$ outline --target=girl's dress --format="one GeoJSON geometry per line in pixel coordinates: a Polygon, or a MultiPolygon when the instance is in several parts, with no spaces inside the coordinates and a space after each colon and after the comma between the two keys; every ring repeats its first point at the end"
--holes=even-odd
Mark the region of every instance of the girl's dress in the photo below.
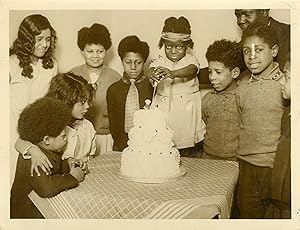
{"type": "Polygon", "coordinates": [[[96,90],[96,95],[92,102],[92,107],[90,107],[88,111],[84,116],[93,123],[96,133],[97,154],[103,154],[112,150],[113,143],[113,139],[110,133],[106,97],[107,90],[109,86],[120,79],[121,79],[121,75],[112,69],[104,65],[101,70],[100,75],[98,75],[95,73],[89,74],[88,68],[85,63],[70,70],[75,74],[79,75],[86,79],[88,82],[92,83],[96,90]]]}
{"type": "Polygon", "coordinates": [[[42,65],[42,61],[43,60],[39,59],[36,65],[32,64],[31,65],[33,69],[32,76],[34,77],[31,79],[25,77],[21,74],[23,69],[19,65],[19,60],[16,55],[11,55],[9,58],[9,89],[10,103],[9,101],[10,109],[10,115],[9,119],[10,127],[10,178],[13,182],[15,171],[16,163],[18,155],[17,151],[15,150],[14,145],[18,137],[17,128],[17,124],[21,111],[29,104],[42,97],[47,93],[51,79],[57,74],[57,64],[54,59],[54,65],[52,69],[44,69],[42,65]]]}
{"type": "Polygon", "coordinates": [[[67,137],[68,143],[64,152],[62,156],[62,160],[70,158],[79,159],[83,161],[83,163],[87,163],[88,161],[90,156],[94,156],[96,152],[96,138],[95,136],[96,132],[92,123],[88,120],[84,118],[84,119],[80,120],[76,120],[72,125],[67,127],[67,137]]]}
{"type": "MultiPolygon", "coordinates": [[[[157,87],[157,91],[152,103],[152,107],[157,107],[161,110],[167,113],[169,127],[174,131],[173,139],[175,146],[180,149],[192,147],[197,143],[203,140],[205,132],[205,125],[202,120],[201,111],[201,95],[199,89],[199,82],[195,73],[195,76],[191,76],[184,78],[178,78],[172,79],[168,78],[160,82],[157,87]]],[[[186,54],[183,58],[176,62],[173,62],[167,58],[164,52],[161,52],[157,57],[151,61],[150,68],[160,66],[165,67],[172,71],[186,67],[191,64],[195,65],[199,69],[199,64],[197,59],[192,54],[186,54]]]]}

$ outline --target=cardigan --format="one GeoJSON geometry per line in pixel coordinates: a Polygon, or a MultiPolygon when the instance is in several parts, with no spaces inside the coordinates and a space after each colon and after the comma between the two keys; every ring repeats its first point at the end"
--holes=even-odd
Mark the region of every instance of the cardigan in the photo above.
{"type": "MultiPolygon", "coordinates": [[[[128,135],[125,131],[124,127],[125,117],[125,106],[127,94],[129,90],[130,83],[126,82],[122,79],[112,84],[108,89],[107,94],[107,101],[109,121],[110,131],[112,135],[114,141],[113,148],[114,151],[122,151],[126,146],[127,148],[128,135]]],[[[143,108],[145,104],[145,100],[148,99],[152,100],[153,88],[148,79],[149,78],[144,78],[143,80],[135,84],[137,88],[139,95],[139,102],[140,108],[143,108]]]]}

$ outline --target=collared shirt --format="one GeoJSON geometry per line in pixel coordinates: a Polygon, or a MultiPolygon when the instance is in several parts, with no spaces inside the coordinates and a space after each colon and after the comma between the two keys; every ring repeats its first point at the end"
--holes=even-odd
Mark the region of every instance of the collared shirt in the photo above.
{"type": "MultiPolygon", "coordinates": [[[[127,84],[131,84],[130,80],[128,75],[124,72],[122,78],[121,78],[124,83],[127,84]]],[[[146,78],[144,74],[142,73],[139,77],[135,79],[134,84],[137,84],[144,80],[146,78]]]]}
{"type": "Polygon", "coordinates": [[[207,93],[202,100],[202,118],[206,126],[206,132],[204,137],[203,144],[204,152],[208,155],[214,156],[225,159],[228,158],[236,157],[237,153],[238,145],[238,132],[239,128],[238,117],[235,94],[236,88],[234,90],[228,91],[217,92],[217,91],[207,93]]]}
{"type": "Polygon", "coordinates": [[[240,129],[239,132],[239,147],[238,152],[239,158],[257,166],[268,167],[272,167],[277,146],[280,135],[281,119],[284,107],[284,100],[282,97],[281,86],[279,81],[283,75],[279,68],[278,63],[275,63],[273,68],[270,72],[263,75],[253,76],[246,82],[238,87],[236,94],[238,109],[240,129]]]}
{"type": "Polygon", "coordinates": [[[68,143],[64,152],[62,159],[67,159],[71,157],[71,158],[80,159],[85,163],[89,160],[89,157],[94,155],[96,151],[96,140],[95,135],[96,133],[92,123],[86,119],[82,119],[84,120],[77,120],[73,126],[72,127],[68,126],[67,129],[67,137],[68,143]]]}
{"type": "MultiPolygon", "coordinates": [[[[130,85],[130,83],[126,77],[126,76],[121,79],[110,86],[107,91],[107,102],[111,134],[114,140],[113,146],[113,150],[117,151],[121,151],[127,146],[128,136],[124,129],[125,111],[125,104],[130,85]]],[[[135,84],[137,88],[139,95],[139,100],[140,108],[143,108],[146,99],[152,99],[153,88],[149,81],[146,77],[143,76],[137,80],[135,84]]]]}

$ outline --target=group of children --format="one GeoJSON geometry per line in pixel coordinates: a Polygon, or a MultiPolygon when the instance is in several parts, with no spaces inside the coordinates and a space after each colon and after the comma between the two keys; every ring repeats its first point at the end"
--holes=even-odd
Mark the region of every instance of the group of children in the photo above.
{"type": "MultiPolygon", "coordinates": [[[[159,43],[160,53],[152,59],[149,69],[145,69],[145,63],[149,55],[149,45],[135,36],[128,36],[121,40],[118,46],[118,51],[124,70],[123,76],[119,78],[117,72],[102,65],[106,50],[111,46],[109,31],[103,25],[95,24],[91,27],[81,29],[78,34],[78,45],[87,64],[74,68],[71,72],[52,76],[46,96],[36,101],[23,109],[18,120],[18,129],[19,137],[15,144],[16,149],[21,153],[18,158],[16,174],[11,193],[11,218],[42,217],[26,195],[33,189],[41,196],[46,197],[53,196],[66,189],[77,186],[89,172],[87,164],[99,148],[109,152],[107,144],[112,137],[112,150],[121,151],[127,146],[128,132],[132,125],[133,113],[144,106],[144,101],[149,98],[152,102],[152,106],[166,112],[168,124],[174,132],[174,143],[182,155],[197,144],[203,142],[202,159],[239,160],[240,174],[237,187],[237,205],[241,218],[290,218],[290,121],[290,114],[285,101],[290,99],[290,71],[288,62],[283,74],[274,60],[279,49],[276,32],[268,27],[255,24],[244,30],[240,43],[223,39],[216,41],[208,47],[206,54],[211,84],[214,90],[208,93],[202,98],[197,77],[200,68],[197,59],[191,53],[193,46],[190,23],[183,17],[169,17],[165,22],[159,43]],[[237,81],[245,65],[249,71],[247,80],[238,85],[237,81]],[[281,190],[276,182],[279,177],[281,181],[281,190]],[[103,36],[97,37],[97,30],[103,36]],[[280,165],[284,163],[285,171],[280,165]],[[25,199],[26,205],[21,206],[25,199]],[[48,112],[56,106],[53,112],[48,112]]],[[[44,58],[50,47],[54,42],[48,27],[42,27],[36,37],[45,34],[44,55],[31,55],[44,62],[44,58]]],[[[30,78],[23,71],[22,78],[30,78]]],[[[20,55],[15,51],[16,58],[22,59],[20,55]]]]}

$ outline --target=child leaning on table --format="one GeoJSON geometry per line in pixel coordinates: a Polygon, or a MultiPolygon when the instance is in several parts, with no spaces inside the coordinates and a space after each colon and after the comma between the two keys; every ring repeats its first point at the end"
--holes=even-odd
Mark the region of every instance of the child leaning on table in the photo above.
{"type": "MultiPolygon", "coordinates": [[[[84,78],[78,75],[69,72],[67,73],[57,75],[51,80],[47,96],[58,99],[66,104],[72,111],[72,120],[67,127],[67,134],[68,144],[62,156],[62,159],[68,159],[69,164],[78,164],[86,172],[88,172],[87,163],[90,158],[93,157],[96,151],[96,145],[95,130],[91,122],[83,117],[91,105],[91,101],[94,95],[94,89],[92,85],[87,82],[84,78]]],[[[40,166],[44,172],[50,173],[52,164],[36,146],[29,142],[18,139],[16,143],[16,149],[24,156],[31,156],[32,165],[31,169],[31,173],[33,173],[33,167],[38,175],[39,173],[37,166],[40,166]]]]}
{"type": "Polygon", "coordinates": [[[239,160],[239,178],[237,186],[237,201],[240,213],[240,218],[264,218],[268,203],[270,175],[272,169],[281,130],[281,119],[284,108],[284,99],[282,98],[280,80],[283,75],[279,68],[279,64],[273,61],[278,52],[278,40],[276,32],[272,27],[257,25],[248,26],[243,32],[241,44],[243,48],[244,61],[251,75],[248,81],[240,85],[237,89],[236,96],[240,123],[238,156],[239,160]]]}
{"type": "Polygon", "coordinates": [[[52,197],[65,190],[76,187],[84,178],[84,174],[81,168],[73,165],[69,168],[67,162],[60,159],[67,142],[66,131],[66,126],[71,122],[71,110],[62,102],[56,99],[48,97],[44,97],[39,99],[25,108],[20,115],[18,122],[18,131],[20,138],[29,141],[39,147],[41,151],[45,154],[53,166],[51,175],[46,175],[43,171],[40,176],[30,176],[30,161],[26,160],[19,154],[17,162],[15,177],[11,191],[10,204],[10,218],[44,218],[28,197],[28,194],[33,190],[42,197],[52,197]]]}
{"type": "Polygon", "coordinates": [[[191,29],[189,21],[183,16],[178,18],[170,17],[165,20],[159,44],[159,49],[164,48],[152,61],[150,65],[149,75],[154,81],[158,82],[156,94],[151,105],[167,113],[167,119],[169,127],[173,130],[174,135],[173,139],[175,147],[179,149],[182,156],[191,156],[191,150],[196,144],[202,141],[205,131],[205,126],[202,120],[201,113],[201,95],[199,89],[199,82],[197,76],[199,69],[199,63],[195,56],[190,53],[194,44],[191,38],[191,29]]]}
{"type": "Polygon", "coordinates": [[[243,67],[243,57],[242,50],[239,44],[235,42],[223,39],[222,40],[216,41],[208,47],[206,54],[208,65],[209,78],[215,92],[210,92],[205,95],[202,100],[202,118],[206,126],[206,133],[203,142],[203,147],[202,158],[211,159],[236,160],[238,145],[238,134],[239,128],[238,115],[235,94],[237,87],[236,79],[240,76],[240,71],[243,67]]]}

